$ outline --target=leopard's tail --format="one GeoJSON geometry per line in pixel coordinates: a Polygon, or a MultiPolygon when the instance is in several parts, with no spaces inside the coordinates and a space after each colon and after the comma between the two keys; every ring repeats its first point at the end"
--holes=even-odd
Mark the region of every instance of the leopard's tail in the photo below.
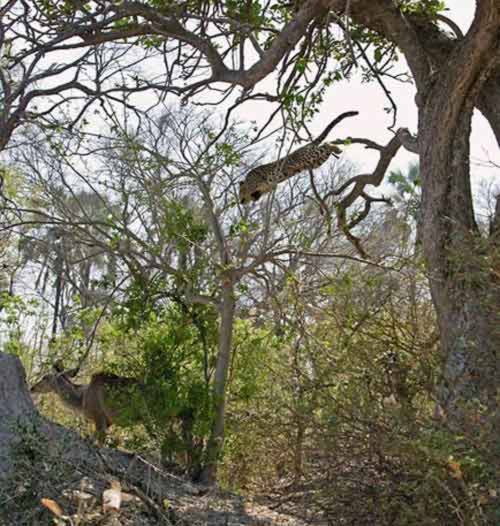
{"type": "Polygon", "coordinates": [[[320,144],[325,140],[327,136],[334,127],[346,118],[358,115],[360,113],[357,111],[349,111],[341,114],[334,119],[313,142],[315,144],[320,144]]]}

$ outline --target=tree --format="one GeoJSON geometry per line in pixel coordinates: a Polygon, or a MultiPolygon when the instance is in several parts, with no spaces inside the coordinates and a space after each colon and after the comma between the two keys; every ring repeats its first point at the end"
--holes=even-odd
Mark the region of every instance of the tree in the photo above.
{"type": "MultiPolygon", "coordinates": [[[[348,234],[360,221],[345,219],[352,205],[362,199],[366,205],[360,219],[366,218],[373,200],[367,192],[381,183],[389,162],[402,144],[419,155],[422,184],[422,243],[440,330],[443,361],[443,379],[439,396],[451,419],[460,422],[464,416],[464,407],[477,400],[498,416],[497,402],[500,337],[498,281],[495,268],[498,251],[498,228],[493,228],[490,237],[482,236],[475,221],[471,191],[469,142],[473,108],[478,108],[487,119],[500,143],[498,32],[500,28],[500,7],[495,0],[477,0],[473,24],[464,36],[453,22],[437,14],[444,6],[437,0],[330,0],[308,0],[302,4],[243,2],[179,4],[158,1],[113,3],[97,1],[90,4],[50,1],[23,11],[24,2],[10,1],[2,10],[2,45],[5,49],[15,25],[36,17],[34,26],[53,39],[43,42],[44,49],[106,49],[103,44],[126,47],[131,42],[136,52],[150,58],[155,52],[163,56],[164,74],[150,79],[141,72],[121,78],[120,93],[149,89],[193,98],[205,90],[210,99],[212,85],[227,86],[221,100],[231,96],[236,87],[241,90],[230,109],[251,99],[279,103],[285,110],[297,109],[299,118],[289,117],[286,122],[300,138],[301,125],[321,108],[322,95],[338,77],[348,76],[353,67],[362,62],[365,74],[383,84],[384,75],[388,75],[397,51],[404,56],[417,90],[416,102],[419,113],[419,130],[415,138],[403,130],[384,148],[379,148],[382,161],[373,174],[357,175],[337,190],[336,211],[341,228],[348,234]],[[276,73],[275,92],[260,92],[255,88],[260,81],[276,73]],[[337,25],[346,37],[339,40],[331,30],[337,25]],[[332,57],[339,61],[332,74],[329,68],[332,57]],[[437,24],[443,20],[450,33],[437,24]],[[371,56],[364,48],[371,44],[371,56]]],[[[29,107],[36,91],[26,100],[26,81],[17,93],[24,98],[6,129],[9,135],[19,123],[30,116],[29,107]]],[[[41,50],[27,32],[13,38],[15,46],[28,41],[30,50],[19,56],[37,57],[41,50]]],[[[105,98],[106,89],[92,90],[91,97],[105,98]]],[[[9,85],[3,76],[4,92],[9,85]]],[[[3,114],[10,107],[4,101],[3,114]]],[[[492,224],[500,224],[498,216],[492,224]]]]}
{"type": "MultiPolygon", "coordinates": [[[[314,195],[306,186],[291,182],[289,195],[282,197],[275,207],[248,208],[236,205],[240,157],[246,146],[245,131],[236,125],[229,127],[218,144],[211,140],[217,131],[216,120],[203,113],[165,108],[161,114],[144,116],[134,130],[116,127],[110,137],[75,139],[65,142],[65,133],[60,133],[60,140],[67,147],[54,149],[25,146],[14,151],[10,159],[37,191],[32,206],[17,209],[26,220],[56,226],[63,239],[71,240],[71,246],[64,248],[64,277],[77,290],[89,288],[79,274],[81,261],[92,262],[97,258],[114,261],[116,281],[123,285],[112,302],[115,306],[123,305],[136,326],[148,324],[151,312],[161,317],[173,302],[199,329],[201,306],[219,318],[219,332],[215,345],[210,345],[205,334],[200,334],[206,355],[204,377],[198,380],[212,391],[214,420],[206,449],[205,480],[213,481],[223,447],[227,379],[232,359],[232,341],[235,320],[247,313],[252,304],[265,305],[271,289],[279,290],[287,280],[289,270],[294,268],[314,275],[320,251],[325,258],[340,256],[333,251],[335,236],[330,234],[320,216],[320,206],[313,201],[314,195]],[[80,166],[77,185],[70,175],[77,169],[79,152],[84,152],[92,169],[80,166]]],[[[318,177],[315,185],[321,192],[333,188],[325,177],[318,177]]],[[[340,162],[330,174],[332,182],[348,165],[340,162]]],[[[276,327],[281,323],[276,304],[276,327]]],[[[92,277],[100,278],[95,269],[92,277]]],[[[100,276],[101,286],[105,276],[100,276]]]]}

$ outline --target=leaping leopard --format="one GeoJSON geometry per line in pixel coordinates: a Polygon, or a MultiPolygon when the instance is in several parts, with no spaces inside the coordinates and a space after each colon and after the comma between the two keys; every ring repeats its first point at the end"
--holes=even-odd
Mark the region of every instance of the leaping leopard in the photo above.
{"type": "Polygon", "coordinates": [[[264,164],[252,169],[240,183],[239,193],[240,203],[244,204],[257,201],[263,194],[272,191],[280,183],[303,171],[320,167],[333,155],[337,157],[343,151],[333,142],[321,144],[333,127],[346,117],[357,115],[358,112],[353,111],[344,113],[334,119],[316,139],[284,157],[273,162],[264,164]]]}

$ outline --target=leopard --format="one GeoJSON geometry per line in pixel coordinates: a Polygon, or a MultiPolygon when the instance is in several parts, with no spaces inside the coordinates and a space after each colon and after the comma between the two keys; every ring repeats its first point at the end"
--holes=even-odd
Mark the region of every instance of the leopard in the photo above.
{"type": "Polygon", "coordinates": [[[330,123],[317,138],[286,156],[273,162],[260,165],[248,172],[244,180],[240,182],[239,191],[239,199],[241,204],[245,204],[258,201],[263,194],[270,192],[280,183],[304,171],[316,169],[325,163],[332,155],[338,157],[342,152],[338,145],[339,141],[323,143],[332,128],[347,117],[358,115],[358,111],[349,111],[341,114],[330,123]]]}
{"type": "Polygon", "coordinates": [[[342,151],[336,144],[332,143],[317,144],[313,142],[299,148],[285,157],[274,162],[263,164],[253,169],[246,175],[245,180],[240,182],[239,195],[241,204],[245,204],[258,201],[263,194],[270,192],[280,183],[306,170],[311,170],[321,166],[333,155],[337,157],[342,151]]]}

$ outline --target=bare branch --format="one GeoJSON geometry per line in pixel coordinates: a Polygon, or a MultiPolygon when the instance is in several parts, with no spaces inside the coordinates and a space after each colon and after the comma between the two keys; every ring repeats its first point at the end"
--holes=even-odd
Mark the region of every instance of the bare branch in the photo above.
{"type": "Polygon", "coordinates": [[[361,244],[361,240],[351,232],[361,221],[367,217],[373,202],[389,202],[384,198],[374,198],[369,196],[366,192],[366,186],[378,187],[382,182],[389,165],[401,146],[401,141],[397,133],[383,149],[367,140],[351,140],[351,142],[360,142],[371,144],[367,147],[376,147],[380,152],[380,158],[373,173],[356,175],[344,183],[340,188],[333,191],[326,195],[324,199],[325,200],[333,196],[339,196],[345,192],[349,187],[352,187],[348,194],[335,204],[337,219],[337,224],[362,257],[366,258],[368,257],[361,244]],[[358,214],[349,220],[347,217],[347,210],[360,198],[364,200],[364,209],[358,214]]]}

